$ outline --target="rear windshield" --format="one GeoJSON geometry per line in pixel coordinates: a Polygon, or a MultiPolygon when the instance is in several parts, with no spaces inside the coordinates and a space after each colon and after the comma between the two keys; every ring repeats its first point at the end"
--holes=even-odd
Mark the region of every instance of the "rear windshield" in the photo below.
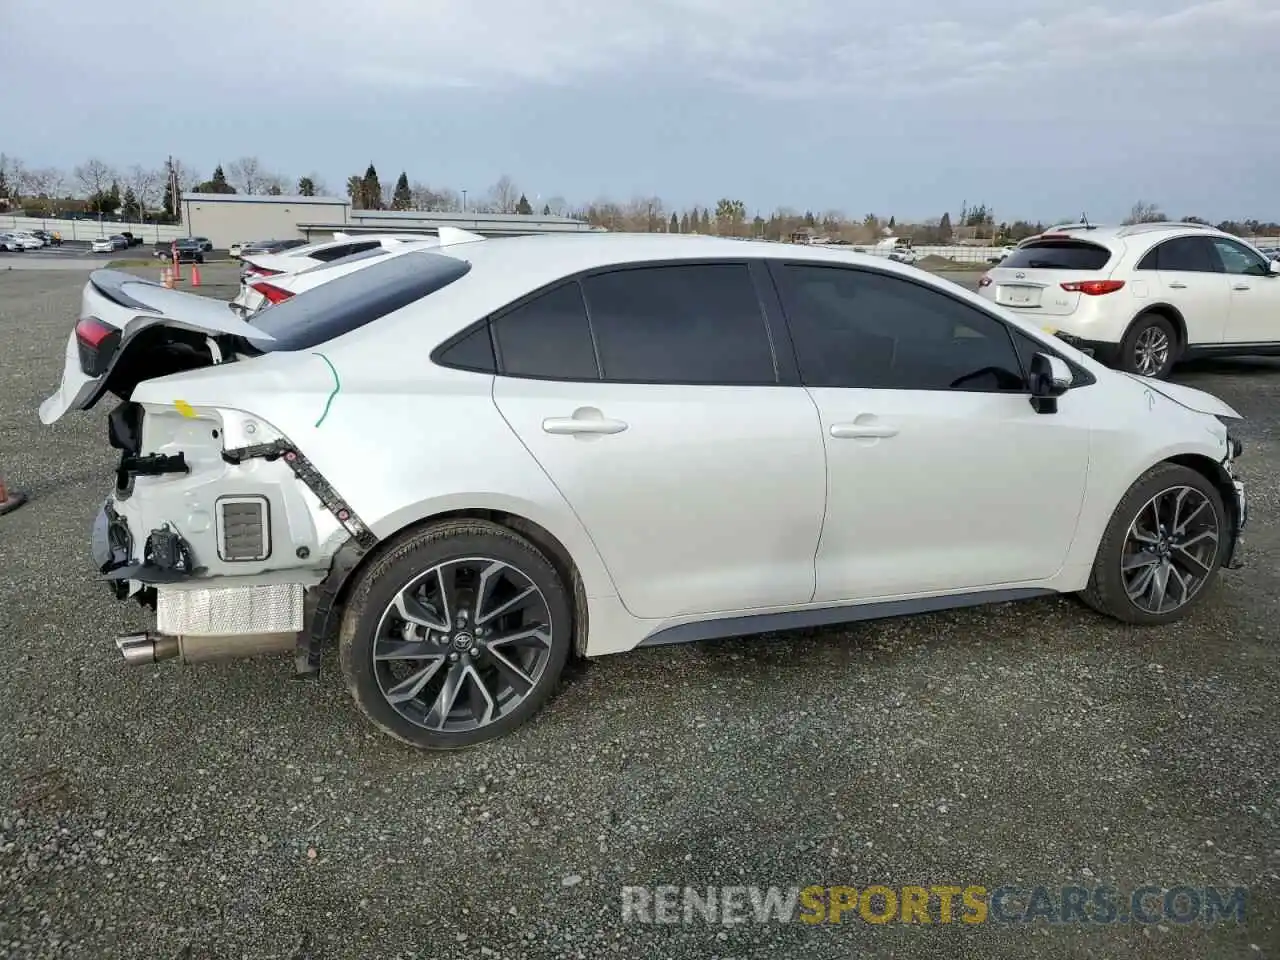
{"type": "Polygon", "coordinates": [[[391,251],[387,248],[381,247],[377,247],[370,249],[364,250],[338,258],[334,260],[320,263],[299,271],[297,275],[304,275],[326,270],[352,263],[388,255],[391,251]]]}
{"type": "Polygon", "coordinates": [[[1104,267],[1111,255],[1108,249],[1093,243],[1076,240],[1040,240],[1027,243],[1014,250],[998,265],[1002,268],[1043,269],[1095,271],[1104,267]]]}
{"type": "Polygon", "coordinates": [[[400,255],[336,278],[262,311],[252,318],[253,325],[274,337],[274,341],[253,345],[266,352],[290,351],[310,349],[357,329],[443,288],[466,275],[472,267],[466,261],[423,251],[400,255]]]}

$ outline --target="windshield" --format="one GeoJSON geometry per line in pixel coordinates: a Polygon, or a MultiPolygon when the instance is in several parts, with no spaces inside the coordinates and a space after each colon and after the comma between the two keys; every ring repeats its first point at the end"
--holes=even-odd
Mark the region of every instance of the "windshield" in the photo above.
{"type": "Polygon", "coordinates": [[[302,350],[311,348],[357,329],[443,288],[466,275],[472,267],[465,261],[424,251],[394,257],[339,277],[262,311],[253,317],[253,324],[276,339],[267,343],[255,342],[254,347],[269,352],[302,350]]]}
{"type": "Polygon", "coordinates": [[[1105,247],[1089,242],[1074,240],[1040,240],[1027,243],[1011,252],[999,266],[1006,268],[1076,270],[1095,271],[1103,268],[1111,257],[1110,251],[1105,247]]]}

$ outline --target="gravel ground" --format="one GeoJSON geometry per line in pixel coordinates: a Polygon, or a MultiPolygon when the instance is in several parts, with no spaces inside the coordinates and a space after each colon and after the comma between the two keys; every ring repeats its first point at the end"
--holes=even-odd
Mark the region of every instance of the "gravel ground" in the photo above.
{"type": "MultiPolygon", "coordinates": [[[[1246,414],[1244,467],[1254,506],[1245,570],[1229,572],[1191,621],[1152,632],[1118,626],[1063,598],[751,640],[648,650],[579,666],[536,721],[492,746],[456,755],[421,755],[376,734],[358,716],[332,666],[308,682],[291,682],[287,660],[126,668],[110,638],[145,623],[138,607],[112,602],[88,559],[88,524],[112,477],[102,409],[44,429],[34,408],[54,387],[84,274],[0,272],[0,467],[32,500],[0,523],[0,957],[361,958],[652,958],[1045,957],[1258,958],[1280,950],[1280,797],[1277,793],[1280,581],[1275,472],[1280,455],[1280,364],[1248,361],[1195,366],[1177,379],[1219,394],[1246,414]],[[877,884],[903,884],[1248,886],[1247,922],[1213,926],[949,925],[639,925],[620,922],[622,884],[877,884]]],[[[210,268],[208,292],[230,294],[234,271],[210,268]]]]}

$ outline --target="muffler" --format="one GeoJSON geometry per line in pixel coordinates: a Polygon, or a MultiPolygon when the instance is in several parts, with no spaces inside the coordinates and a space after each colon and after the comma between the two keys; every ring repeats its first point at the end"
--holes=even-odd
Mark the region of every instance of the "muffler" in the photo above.
{"type": "Polygon", "coordinates": [[[124,635],[117,638],[115,642],[125,661],[132,665],[142,665],[177,658],[189,663],[252,657],[290,652],[296,649],[297,632],[277,632],[273,633],[217,635],[174,635],[147,633],[124,635]]]}

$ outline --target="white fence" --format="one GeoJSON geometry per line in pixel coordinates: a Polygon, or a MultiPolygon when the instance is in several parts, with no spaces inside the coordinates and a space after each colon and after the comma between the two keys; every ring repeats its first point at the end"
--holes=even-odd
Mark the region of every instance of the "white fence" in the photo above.
{"type": "Polygon", "coordinates": [[[42,230],[59,233],[64,241],[87,241],[127,231],[147,242],[178,239],[188,236],[185,225],[161,225],[153,223],[130,223],[118,221],[77,220],[73,219],[31,217],[0,214],[0,232],[15,230],[42,230]]]}

